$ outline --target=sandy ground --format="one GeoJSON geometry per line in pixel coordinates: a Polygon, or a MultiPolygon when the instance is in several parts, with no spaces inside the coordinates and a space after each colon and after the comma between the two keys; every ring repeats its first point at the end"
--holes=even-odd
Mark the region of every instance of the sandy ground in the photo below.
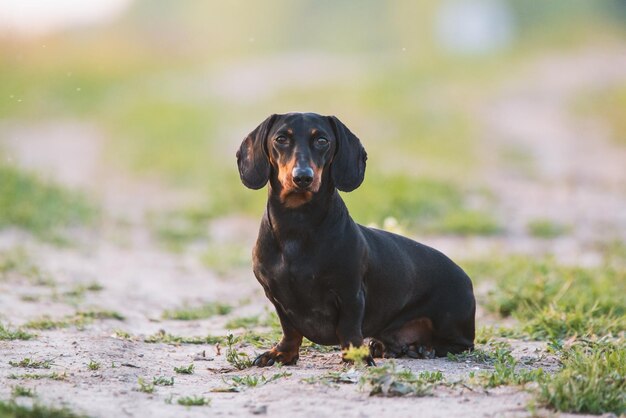
{"type": "MultiPolygon", "coordinates": [[[[203,267],[195,254],[165,252],[152,240],[143,215],[148,210],[163,210],[191,199],[155,184],[133,180],[109,171],[101,156],[102,136],[95,126],[74,121],[52,121],[36,125],[3,124],[0,131],[0,141],[16,163],[49,175],[70,186],[96,191],[109,217],[98,233],[75,231],[75,246],[60,248],[41,243],[14,229],[0,232],[0,250],[23,246],[38,266],[57,281],[56,289],[38,286],[15,274],[0,283],[0,319],[15,326],[45,314],[56,319],[90,307],[119,311],[126,320],[98,320],[82,329],[70,328],[41,332],[31,341],[0,341],[0,399],[7,399],[16,383],[35,389],[42,404],[67,405],[73,410],[97,417],[126,416],[203,416],[207,415],[334,416],[364,417],[371,416],[527,416],[530,395],[520,388],[472,389],[463,386],[435,388],[434,395],[420,398],[373,398],[353,384],[329,385],[303,383],[302,379],[343,369],[338,353],[304,353],[296,367],[235,371],[213,345],[173,345],[144,343],[143,338],[162,330],[184,336],[225,335],[226,319],[264,312],[268,305],[250,270],[236,270],[222,276],[203,267]],[[184,301],[195,303],[208,300],[223,301],[238,306],[229,316],[193,321],[161,320],[163,310],[177,307],[184,301]],[[7,364],[25,358],[55,360],[51,370],[66,375],[64,380],[15,381],[7,376],[27,372],[7,364]],[[213,393],[228,377],[252,374],[269,376],[287,370],[291,376],[239,393],[213,393]],[[102,292],[89,292],[74,306],[53,295],[93,281],[103,284],[102,292]],[[154,376],[175,376],[175,386],[158,387],[152,395],[137,391],[139,376],[150,382],[154,376]],[[186,408],[175,404],[179,396],[200,395],[211,398],[211,406],[186,408]],[[172,368],[194,362],[195,374],[175,375],[172,368]],[[114,336],[117,328],[132,334],[130,341],[114,336]],[[91,372],[86,365],[92,360],[101,363],[101,369],[91,372]],[[23,295],[38,295],[38,301],[24,301],[23,295]]],[[[425,241],[457,259],[502,252],[554,253],[571,262],[594,263],[594,244],[612,237],[626,239],[626,150],[610,142],[604,129],[573,117],[566,105],[571,98],[584,90],[626,81],[626,54],[622,51],[588,51],[533,63],[513,77],[476,111],[485,128],[485,151],[512,146],[530,154],[535,164],[530,172],[521,172],[496,156],[484,165],[483,176],[497,197],[495,212],[506,222],[508,234],[500,237],[482,238],[433,237],[425,241]],[[575,226],[571,234],[555,240],[532,239],[524,231],[528,221],[538,217],[559,220],[575,226]]],[[[416,371],[442,371],[448,381],[455,381],[486,366],[472,363],[455,363],[446,359],[426,360],[399,360],[398,364],[416,371]]],[[[258,220],[230,217],[214,221],[210,233],[251,247],[256,234],[258,220]]],[[[540,343],[515,341],[513,347],[516,358],[543,358],[544,346],[540,343]]],[[[554,367],[554,361],[548,357],[533,366],[554,367]]],[[[493,320],[480,314],[478,324],[493,320]]],[[[243,350],[253,356],[253,346],[243,350]]],[[[547,415],[551,412],[539,409],[538,414],[547,415]]]]}

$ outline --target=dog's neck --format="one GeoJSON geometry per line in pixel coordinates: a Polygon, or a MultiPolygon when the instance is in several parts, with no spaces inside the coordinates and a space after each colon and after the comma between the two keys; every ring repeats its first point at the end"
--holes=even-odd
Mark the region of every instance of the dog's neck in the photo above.
{"type": "Polygon", "coordinates": [[[279,185],[270,184],[269,188],[266,217],[273,234],[278,238],[304,239],[309,235],[321,232],[326,228],[332,228],[339,223],[349,218],[347,209],[337,190],[332,182],[323,182],[318,192],[314,194],[311,200],[297,207],[288,207],[281,201],[279,185]]]}

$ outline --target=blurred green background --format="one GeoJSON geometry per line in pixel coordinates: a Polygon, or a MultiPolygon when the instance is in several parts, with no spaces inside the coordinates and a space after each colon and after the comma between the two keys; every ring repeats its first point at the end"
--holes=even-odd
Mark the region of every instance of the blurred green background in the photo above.
{"type": "MultiPolygon", "coordinates": [[[[505,0],[351,1],[135,1],[121,2],[117,14],[90,23],[63,21],[50,30],[42,30],[23,12],[22,20],[5,18],[0,40],[0,119],[3,127],[28,126],[56,120],[92,124],[104,139],[101,154],[108,170],[137,178],[156,179],[167,187],[189,191],[203,199],[148,218],[159,235],[173,244],[183,243],[200,235],[205,222],[217,216],[241,212],[259,217],[266,193],[248,191],[239,183],[234,156],[241,139],[269,114],[303,110],[336,115],[360,137],[370,155],[364,186],[346,198],[353,216],[360,222],[381,224],[391,216],[403,227],[424,233],[497,234],[503,231],[502,223],[489,209],[496,197],[477,176],[492,151],[474,109],[506,78],[537,57],[581,49],[621,45],[626,38],[626,1],[560,0],[546,2],[505,0]]],[[[626,105],[626,87],[596,92],[593,100],[582,99],[577,111],[598,112],[597,103],[607,103],[608,111],[599,113],[619,132],[624,132],[622,110],[626,105]]],[[[17,189],[0,185],[2,212],[0,224],[17,224],[37,231],[56,220],[37,222],[8,216],[18,203],[40,207],[47,203],[18,195],[17,189]]],[[[10,161],[9,154],[0,165],[2,177],[27,182],[10,161]]],[[[509,149],[506,157],[524,165],[524,153],[509,149]]],[[[98,201],[98,190],[87,190],[90,199],[98,201]]],[[[78,221],[89,218],[82,209],[76,211],[78,221]]],[[[82,155],[62,155],[70,164],[82,155]]],[[[67,224],[66,210],[56,221],[67,224]]],[[[5,3],[5,14],[13,7],[5,3]]]]}

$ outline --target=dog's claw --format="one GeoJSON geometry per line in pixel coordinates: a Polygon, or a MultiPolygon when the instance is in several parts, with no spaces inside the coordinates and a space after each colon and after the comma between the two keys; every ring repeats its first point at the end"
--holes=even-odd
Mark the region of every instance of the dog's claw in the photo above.
{"type": "Polygon", "coordinates": [[[256,357],[252,364],[258,367],[269,367],[274,365],[277,363],[281,363],[285,365],[295,365],[299,357],[297,353],[283,352],[272,349],[263,353],[256,357]]]}

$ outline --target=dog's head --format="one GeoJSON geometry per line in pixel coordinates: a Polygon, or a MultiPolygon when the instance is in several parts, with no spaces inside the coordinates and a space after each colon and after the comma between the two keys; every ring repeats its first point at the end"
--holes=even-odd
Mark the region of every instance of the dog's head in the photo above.
{"type": "Polygon", "coordinates": [[[281,202],[288,207],[296,207],[308,202],[319,191],[323,181],[331,181],[338,190],[349,192],[357,188],[363,182],[367,155],[358,138],[335,116],[323,116],[312,113],[291,113],[270,116],[244,139],[237,154],[237,160],[241,179],[244,185],[252,189],[261,189],[271,177],[277,181],[271,181],[278,186],[281,202]]]}

